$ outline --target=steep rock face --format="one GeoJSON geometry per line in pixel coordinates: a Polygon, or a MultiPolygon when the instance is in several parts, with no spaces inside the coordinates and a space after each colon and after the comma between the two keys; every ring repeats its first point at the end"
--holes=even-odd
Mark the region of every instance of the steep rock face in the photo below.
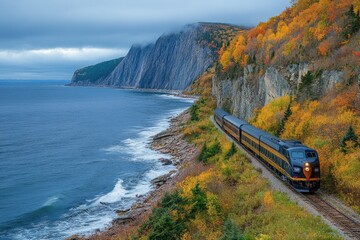
{"type": "MultiPolygon", "coordinates": [[[[159,38],[155,44],[151,44],[144,46],[133,46],[125,57],[115,68],[112,72],[104,76],[99,77],[96,81],[92,81],[93,84],[110,86],[134,88],[167,89],[165,90],[183,90],[191,84],[195,78],[202,74],[207,68],[213,64],[215,56],[214,51],[209,48],[207,44],[201,44],[201,39],[209,29],[205,24],[197,24],[188,26],[180,33],[164,35],[159,38]]],[[[86,85],[87,83],[83,81],[75,72],[71,85],[86,85]]]]}
{"type": "Polygon", "coordinates": [[[344,73],[341,71],[329,70],[321,71],[306,88],[298,89],[302,82],[302,77],[311,70],[309,64],[293,64],[284,68],[278,69],[274,67],[270,67],[265,70],[265,73],[261,74],[253,69],[252,65],[245,66],[243,76],[233,79],[219,79],[216,77],[213,78],[213,95],[216,97],[218,106],[226,110],[243,119],[249,119],[252,115],[255,109],[264,106],[271,100],[284,95],[289,94],[300,96],[304,94],[308,97],[316,98],[323,95],[332,88],[344,78],[344,73]]]}
{"type": "Polygon", "coordinates": [[[209,48],[201,46],[197,43],[197,39],[204,28],[191,26],[187,29],[177,34],[164,35],[157,40],[155,44],[142,47],[137,46],[132,48],[126,57],[105,80],[110,85],[125,87],[160,89],[173,89],[180,90],[184,89],[191,84],[194,79],[205,71],[213,62],[212,54],[209,48]]]}

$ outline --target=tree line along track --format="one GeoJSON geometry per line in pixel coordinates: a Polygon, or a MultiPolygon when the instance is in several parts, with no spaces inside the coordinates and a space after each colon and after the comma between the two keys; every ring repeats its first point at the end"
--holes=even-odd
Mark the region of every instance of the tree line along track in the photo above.
{"type": "MultiPolygon", "coordinates": [[[[338,229],[349,239],[360,239],[360,220],[356,219],[340,210],[322,197],[320,196],[323,194],[315,193],[300,193],[293,188],[290,184],[282,184],[285,186],[298,198],[310,205],[320,214],[327,220],[333,224],[338,229]]],[[[273,171],[269,166],[259,159],[250,151],[241,145],[222,129],[218,126],[211,116],[211,120],[214,125],[229,138],[236,143],[237,146],[249,156],[260,164],[272,173],[272,176],[276,178],[282,182],[284,182],[282,178],[273,171]]]]}

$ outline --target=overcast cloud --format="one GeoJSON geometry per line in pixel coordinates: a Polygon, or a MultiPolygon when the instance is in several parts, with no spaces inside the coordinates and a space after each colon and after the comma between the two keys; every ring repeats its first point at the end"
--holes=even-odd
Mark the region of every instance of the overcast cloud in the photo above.
{"type": "Polygon", "coordinates": [[[18,0],[0,0],[0,79],[70,79],[75,69],[102,61],[124,56],[132,44],[143,44],[155,41],[161,34],[176,31],[186,24],[200,22],[221,22],[244,26],[255,26],[261,21],[265,21],[281,12],[290,5],[289,0],[221,0],[185,0],[179,1],[165,0],[18,0]]]}

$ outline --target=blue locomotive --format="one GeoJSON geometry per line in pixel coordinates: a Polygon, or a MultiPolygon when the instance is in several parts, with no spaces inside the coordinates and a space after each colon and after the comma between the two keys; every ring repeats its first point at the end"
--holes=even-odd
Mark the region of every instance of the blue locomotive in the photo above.
{"type": "Polygon", "coordinates": [[[313,192],[319,189],[320,185],[320,167],[318,155],[316,151],[304,145],[299,141],[293,140],[283,140],[259,129],[242,120],[241,120],[218,108],[215,111],[214,118],[217,124],[235,140],[250,151],[259,159],[265,163],[284,180],[289,182],[292,185],[300,192],[313,192]]]}

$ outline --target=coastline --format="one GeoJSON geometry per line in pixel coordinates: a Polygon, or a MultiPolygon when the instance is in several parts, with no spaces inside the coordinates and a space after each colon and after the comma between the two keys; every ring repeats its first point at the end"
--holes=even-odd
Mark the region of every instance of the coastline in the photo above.
{"type": "Polygon", "coordinates": [[[188,98],[200,99],[200,96],[196,95],[183,94],[183,90],[170,90],[162,89],[142,88],[131,87],[117,86],[105,85],[89,84],[80,84],[69,83],[64,85],[64,86],[69,87],[88,87],[105,88],[109,88],[127,90],[133,90],[141,92],[158,93],[170,94],[177,97],[188,98]]]}
{"type": "Polygon", "coordinates": [[[151,213],[153,209],[162,198],[166,192],[171,191],[175,188],[177,183],[181,181],[191,174],[196,174],[203,169],[195,166],[199,164],[194,160],[197,155],[199,150],[195,146],[184,139],[182,132],[183,125],[190,119],[189,108],[175,117],[170,119],[170,126],[165,130],[154,136],[150,144],[150,148],[152,149],[171,156],[171,160],[159,159],[164,165],[172,164],[176,166],[176,170],[171,171],[164,175],[158,177],[151,180],[154,189],[145,195],[143,196],[138,196],[138,200],[132,205],[130,209],[122,210],[117,210],[118,217],[114,219],[109,227],[101,231],[97,230],[92,235],[88,236],[73,235],[67,238],[72,240],[97,239],[119,239],[125,238],[136,232],[147,219],[151,213]]]}

